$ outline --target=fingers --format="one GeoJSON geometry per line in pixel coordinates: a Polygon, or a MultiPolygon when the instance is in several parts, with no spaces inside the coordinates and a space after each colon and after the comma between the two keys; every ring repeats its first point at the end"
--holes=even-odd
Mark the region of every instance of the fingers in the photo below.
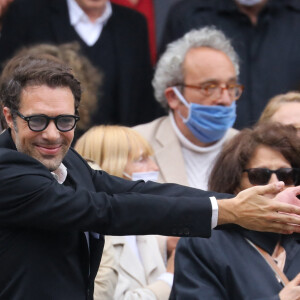
{"type": "Polygon", "coordinates": [[[296,286],[300,285],[300,273],[299,273],[293,278],[295,279],[291,280],[289,284],[293,285],[291,286],[296,286]]]}
{"type": "Polygon", "coordinates": [[[282,191],[285,185],[284,186],[284,182],[280,181],[281,182],[278,182],[266,185],[260,186],[256,186],[252,188],[251,189],[256,193],[260,195],[269,194],[274,194],[279,192],[282,191]]]}
{"type": "MultiPolygon", "coordinates": [[[[290,214],[295,214],[299,216],[289,216],[294,218],[292,219],[297,222],[294,224],[300,224],[299,222],[300,216],[300,207],[295,205],[285,203],[274,201],[273,201],[271,205],[271,210],[290,214]],[[296,221],[297,220],[299,221],[296,221]]],[[[286,219],[287,221],[288,216],[284,214],[277,217],[281,217],[279,218],[283,219],[287,218],[286,219]]]]}

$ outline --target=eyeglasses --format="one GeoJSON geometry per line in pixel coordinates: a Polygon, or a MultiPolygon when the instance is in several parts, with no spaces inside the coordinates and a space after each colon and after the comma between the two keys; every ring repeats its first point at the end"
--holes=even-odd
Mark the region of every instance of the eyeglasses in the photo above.
{"type": "Polygon", "coordinates": [[[46,129],[51,119],[52,120],[53,120],[55,124],[57,129],[62,132],[66,132],[72,130],[80,119],[80,117],[75,115],[59,115],[55,117],[50,117],[46,115],[42,114],[38,115],[26,116],[22,115],[21,113],[17,111],[16,113],[17,115],[28,123],[28,127],[33,131],[38,132],[42,131],[46,129]]]}
{"type": "Polygon", "coordinates": [[[242,171],[248,173],[248,178],[250,183],[254,185],[264,185],[268,183],[273,173],[276,174],[277,177],[279,181],[283,181],[286,185],[296,185],[299,180],[299,175],[300,175],[299,171],[300,169],[294,168],[282,168],[275,170],[271,170],[267,168],[249,168],[251,169],[246,169],[242,171]]]}
{"type": "Polygon", "coordinates": [[[182,83],[184,84],[179,84],[179,86],[200,90],[203,95],[203,96],[211,98],[213,100],[220,98],[222,94],[223,90],[227,90],[231,100],[238,100],[242,94],[243,90],[244,90],[244,86],[240,84],[234,84],[236,83],[230,84],[225,84],[225,86],[217,85],[219,84],[205,83],[199,86],[182,83]]]}

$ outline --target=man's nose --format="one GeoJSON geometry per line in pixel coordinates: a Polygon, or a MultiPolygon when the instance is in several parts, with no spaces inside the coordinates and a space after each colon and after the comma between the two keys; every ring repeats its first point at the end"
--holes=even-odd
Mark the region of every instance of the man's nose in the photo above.
{"type": "Polygon", "coordinates": [[[217,105],[230,106],[232,104],[233,100],[229,93],[228,88],[225,84],[224,86],[220,86],[220,96],[218,100],[217,101],[217,105]]]}
{"type": "Polygon", "coordinates": [[[54,120],[50,120],[49,124],[48,125],[44,131],[42,133],[44,138],[48,140],[57,140],[58,137],[59,139],[60,133],[55,124],[54,120]]]}

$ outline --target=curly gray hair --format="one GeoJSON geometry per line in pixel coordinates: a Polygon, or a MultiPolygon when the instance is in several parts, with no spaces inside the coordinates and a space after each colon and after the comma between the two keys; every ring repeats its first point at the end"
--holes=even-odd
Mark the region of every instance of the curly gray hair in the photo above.
{"type": "Polygon", "coordinates": [[[164,93],[166,88],[175,85],[184,80],[183,75],[182,67],[186,54],[190,49],[200,47],[207,47],[221,51],[229,57],[233,64],[237,75],[239,74],[239,60],[237,54],[233,48],[229,39],[224,35],[222,31],[218,30],[213,27],[204,27],[198,30],[192,30],[184,35],[183,37],[169,44],[166,50],[158,62],[152,83],[157,101],[164,107],[169,108],[164,93]]]}

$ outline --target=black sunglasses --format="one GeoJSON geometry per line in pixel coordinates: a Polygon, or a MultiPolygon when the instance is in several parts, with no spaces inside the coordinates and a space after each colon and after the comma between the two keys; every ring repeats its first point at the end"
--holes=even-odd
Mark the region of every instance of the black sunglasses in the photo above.
{"type": "Polygon", "coordinates": [[[28,127],[33,131],[38,132],[42,131],[46,129],[51,119],[52,120],[53,120],[55,124],[57,129],[62,132],[66,132],[72,130],[80,119],[80,117],[75,115],[59,115],[55,117],[50,117],[46,115],[42,114],[38,115],[26,116],[22,115],[19,111],[15,111],[17,115],[28,123],[28,127]]]}
{"type": "Polygon", "coordinates": [[[242,171],[248,173],[248,178],[250,183],[254,185],[263,185],[268,184],[272,174],[275,173],[279,181],[283,181],[286,185],[297,185],[299,180],[299,169],[295,168],[282,168],[275,170],[271,170],[267,168],[249,168],[251,169],[246,169],[242,171]]]}

